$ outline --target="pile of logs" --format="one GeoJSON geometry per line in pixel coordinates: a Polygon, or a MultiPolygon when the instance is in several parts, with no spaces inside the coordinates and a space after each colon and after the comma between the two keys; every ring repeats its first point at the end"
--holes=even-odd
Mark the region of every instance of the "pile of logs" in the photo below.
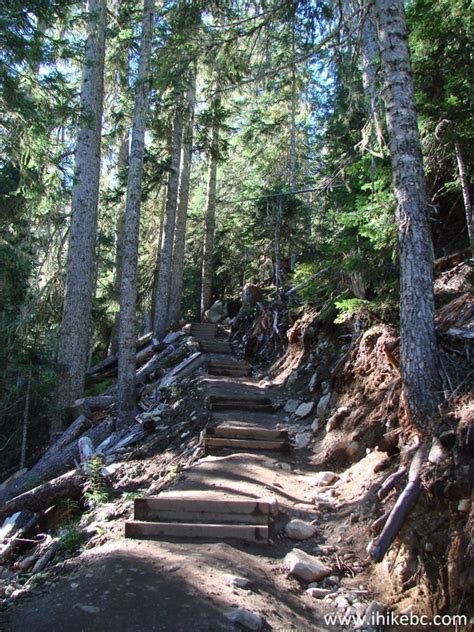
{"type": "MultiPolygon", "coordinates": [[[[166,406],[162,403],[164,389],[172,385],[177,379],[196,369],[203,361],[202,355],[185,331],[170,333],[158,348],[151,345],[151,333],[137,340],[137,414],[134,424],[120,431],[115,430],[116,386],[112,384],[103,395],[84,397],[74,402],[70,409],[70,417],[73,421],[48,449],[32,468],[18,473],[0,485],[0,565],[9,561],[18,545],[26,539],[32,547],[27,569],[37,573],[51,562],[58,550],[58,542],[41,534],[27,537],[34,533],[44,512],[65,498],[80,499],[90,472],[89,464],[98,457],[103,465],[99,474],[106,478],[114,471],[114,462],[121,459],[121,454],[144,439],[155,429],[156,419],[166,406]]],[[[88,381],[96,383],[110,379],[117,372],[117,356],[111,356],[88,370],[88,381]]]]}

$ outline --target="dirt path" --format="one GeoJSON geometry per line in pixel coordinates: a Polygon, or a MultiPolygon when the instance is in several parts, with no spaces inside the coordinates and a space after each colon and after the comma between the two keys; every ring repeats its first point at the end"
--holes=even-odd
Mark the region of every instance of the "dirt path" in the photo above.
{"type": "MultiPolygon", "coordinates": [[[[171,487],[172,491],[191,491],[214,495],[249,498],[275,497],[279,502],[280,513],[272,529],[272,543],[268,545],[232,542],[151,542],[120,539],[86,552],[68,563],[65,573],[10,609],[2,630],[13,632],[28,630],[46,632],[67,630],[71,632],[195,631],[236,630],[224,615],[237,606],[259,614],[265,619],[265,629],[294,631],[337,629],[324,624],[324,614],[338,612],[336,599],[346,600],[346,609],[359,604],[367,606],[377,591],[373,588],[379,581],[376,568],[367,566],[365,548],[367,541],[365,516],[370,514],[374,486],[383,474],[374,474],[374,468],[382,459],[381,453],[373,453],[348,470],[335,487],[316,490],[313,479],[316,469],[311,463],[311,450],[297,450],[288,455],[235,453],[204,457],[171,487]],[[306,592],[306,586],[288,576],[282,562],[285,555],[295,546],[316,556],[334,569],[333,576],[322,583],[333,595],[324,601],[306,592]],[[285,524],[296,518],[316,524],[315,536],[301,542],[288,539],[285,524]],[[246,577],[250,583],[243,589],[232,584],[231,576],[246,577]]],[[[285,397],[285,391],[249,378],[207,377],[201,380],[205,394],[238,397],[264,396],[276,401],[285,397]]],[[[215,413],[216,422],[260,425],[269,428],[288,426],[282,409],[275,413],[234,410],[215,413]]]]}

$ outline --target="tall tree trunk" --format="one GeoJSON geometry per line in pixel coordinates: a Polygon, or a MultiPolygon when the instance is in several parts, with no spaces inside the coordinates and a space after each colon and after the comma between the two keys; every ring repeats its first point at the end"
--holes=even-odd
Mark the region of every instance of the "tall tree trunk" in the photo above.
{"type": "Polygon", "coordinates": [[[214,123],[212,128],[211,145],[208,161],[208,172],[206,202],[205,225],[202,260],[201,291],[201,319],[203,320],[205,312],[211,307],[212,293],[213,265],[212,261],[214,249],[215,225],[216,198],[217,176],[217,153],[219,130],[217,123],[214,123]]]}
{"type": "MultiPolygon", "coordinates": [[[[58,362],[60,369],[57,399],[58,407],[63,410],[82,394],[89,344],[92,305],[95,288],[96,242],[101,153],[101,134],[103,103],[106,9],[105,0],[89,0],[88,11],[89,15],[88,34],[83,68],[81,92],[81,123],[76,144],[74,182],[72,193],[72,215],[69,239],[65,295],[58,347],[58,362]]],[[[52,435],[62,430],[63,416],[59,415],[54,420],[51,427],[52,435]]]]}
{"type": "Polygon", "coordinates": [[[370,131],[369,144],[371,144],[374,136],[380,150],[383,146],[383,138],[382,125],[379,114],[379,96],[377,91],[376,80],[379,54],[376,23],[373,5],[368,10],[362,25],[361,49],[362,61],[362,76],[363,86],[367,102],[367,107],[370,123],[370,131]]]}
{"type": "Polygon", "coordinates": [[[455,139],[455,151],[459,175],[463,197],[469,241],[472,256],[474,254],[474,214],[471,201],[469,189],[469,181],[464,162],[459,141],[455,139]]]}
{"type": "Polygon", "coordinates": [[[150,85],[150,62],[153,32],[153,24],[155,0],[144,0],[142,31],[138,76],[135,91],[135,102],[133,119],[125,214],[121,282],[118,367],[118,427],[125,427],[133,420],[135,405],[136,338],[137,331],[136,316],[138,247],[141,203],[141,190],[146,123],[150,85]]]}
{"type": "MultiPolygon", "coordinates": [[[[123,246],[124,234],[124,226],[125,210],[121,205],[116,219],[115,238],[115,248],[114,285],[113,292],[114,298],[119,302],[120,296],[123,246]]],[[[117,169],[118,173],[124,172],[128,165],[129,157],[129,139],[128,135],[122,140],[120,145],[117,164],[117,169]]],[[[114,354],[118,352],[119,316],[119,312],[117,312],[114,317],[110,339],[109,350],[109,354],[114,354]]]]}
{"type": "Polygon", "coordinates": [[[161,247],[158,279],[156,286],[154,318],[153,330],[155,339],[159,341],[163,338],[168,322],[168,312],[170,293],[174,235],[176,219],[182,141],[183,121],[183,94],[180,92],[177,102],[177,109],[174,117],[172,134],[171,151],[171,161],[163,230],[163,239],[161,247]]]}
{"type": "Polygon", "coordinates": [[[378,25],[382,68],[385,81],[383,96],[385,102],[394,187],[397,204],[396,219],[397,223],[401,274],[400,297],[401,367],[404,390],[409,411],[414,422],[421,427],[426,426],[435,411],[439,378],[437,366],[438,359],[434,324],[433,257],[421,149],[416,116],[413,85],[411,74],[403,0],[376,0],[376,14],[378,25]]]}
{"type": "Polygon", "coordinates": [[[274,213],[275,211],[274,249],[274,267],[275,285],[277,293],[278,293],[281,286],[282,279],[281,274],[281,235],[282,213],[282,201],[280,196],[275,202],[274,213]]]}
{"type": "Polygon", "coordinates": [[[181,170],[179,184],[178,205],[175,228],[173,252],[168,318],[168,322],[175,322],[179,320],[181,313],[181,306],[183,283],[183,275],[187,216],[189,199],[193,138],[194,115],[196,92],[196,70],[194,69],[187,96],[188,117],[183,136],[181,159],[181,170]]]}

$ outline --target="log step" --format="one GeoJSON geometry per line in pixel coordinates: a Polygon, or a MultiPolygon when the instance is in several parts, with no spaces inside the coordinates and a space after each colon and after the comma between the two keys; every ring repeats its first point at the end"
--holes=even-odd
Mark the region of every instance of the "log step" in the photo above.
{"type": "Polygon", "coordinates": [[[202,352],[207,353],[232,353],[232,348],[229,342],[225,341],[221,341],[200,339],[200,347],[202,352]]]}
{"type": "Polygon", "coordinates": [[[207,373],[212,376],[233,377],[246,377],[250,374],[248,371],[239,369],[220,369],[208,368],[207,373]]]}
{"type": "Polygon", "coordinates": [[[289,441],[290,438],[287,430],[282,430],[266,429],[261,427],[245,426],[238,426],[224,425],[206,429],[206,437],[220,437],[238,439],[265,440],[266,441],[289,441]]]}
{"type": "Polygon", "coordinates": [[[242,540],[255,543],[267,544],[269,536],[269,529],[268,525],[257,525],[241,524],[237,525],[229,524],[201,524],[170,522],[150,522],[131,520],[125,522],[125,536],[129,538],[178,538],[197,539],[218,540],[229,539],[242,540]]]}
{"type": "Polygon", "coordinates": [[[209,338],[215,338],[217,334],[217,327],[215,324],[203,323],[192,323],[190,331],[190,335],[198,338],[202,336],[209,338]]]}
{"type": "Polygon", "coordinates": [[[270,516],[275,516],[278,512],[278,505],[275,499],[259,499],[255,500],[207,498],[202,496],[163,494],[156,497],[148,497],[136,499],[134,505],[134,516],[135,520],[145,521],[174,522],[182,521],[187,523],[194,522],[206,524],[236,522],[241,523],[268,524],[270,516]]]}
{"type": "Polygon", "coordinates": [[[236,439],[224,437],[205,437],[205,448],[206,452],[215,449],[251,450],[266,451],[276,451],[289,452],[291,447],[289,441],[275,440],[267,440],[236,439]]]}
{"type": "Polygon", "coordinates": [[[274,409],[271,401],[267,398],[235,398],[219,396],[210,396],[208,402],[208,407],[212,410],[230,410],[234,409],[239,410],[247,410],[265,412],[273,411],[274,409]]]}

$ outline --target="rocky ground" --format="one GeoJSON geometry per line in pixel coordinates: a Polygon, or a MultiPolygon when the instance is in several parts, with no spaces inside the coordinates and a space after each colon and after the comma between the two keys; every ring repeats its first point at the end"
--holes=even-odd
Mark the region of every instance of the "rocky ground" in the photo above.
{"type": "MultiPolygon", "coordinates": [[[[34,541],[18,541],[14,559],[0,568],[0,628],[5,631],[36,630],[106,631],[203,630],[308,630],[373,629],[380,613],[408,616],[405,626],[389,625],[386,629],[427,629],[414,623],[413,615],[471,614],[474,585],[472,539],[472,463],[474,408],[459,363],[469,361],[468,350],[450,337],[447,345],[458,359],[451,374],[453,394],[440,419],[439,439],[433,440],[423,480],[423,494],[382,563],[374,564],[366,551],[371,540],[376,537],[406,480],[406,472],[387,494],[379,494],[384,482],[408,463],[418,438],[404,419],[400,391],[396,331],[380,324],[365,331],[354,344],[333,336],[308,334],[311,318],[290,329],[288,350],[266,374],[254,370],[252,378],[237,378],[207,375],[204,365],[193,374],[173,383],[163,402],[141,414],[155,421],[155,432],[139,435],[139,444],[118,449],[107,467],[107,485],[92,475],[86,499],[62,503],[44,514],[34,541]],[[163,490],[246,498],[274,498],[280,510],[271,528],[271,541],[266,545],[232,541],[141,541],[124,539],[124,522],[132,516],[134,498],[156,494],[163,490]],[[289,429],[294,447],[289,453],[254,453],[223,451],[211,456],[204,454],[201,432],[205,427],[228,423],[289,429]],[[232,410],[212,413],[207,405],[211,396],[250,398],[263,395],[271,400],[274,412],[232,410]],[[55,553],[49,560],[37,553],[40,546],[55,553]],[[330,622],[333,615],[352,618],[330,622]],[[32,570],[32,546],[36,552],[32,570]],[[35,568],[40,558],[44,568],[35,568]]],[[[428,626],[433,630],[469,630],[473,623],[446,623],[428,626]]],[[[447,327],[457,326],[449,302],[442,313],[447,327]]]]}

